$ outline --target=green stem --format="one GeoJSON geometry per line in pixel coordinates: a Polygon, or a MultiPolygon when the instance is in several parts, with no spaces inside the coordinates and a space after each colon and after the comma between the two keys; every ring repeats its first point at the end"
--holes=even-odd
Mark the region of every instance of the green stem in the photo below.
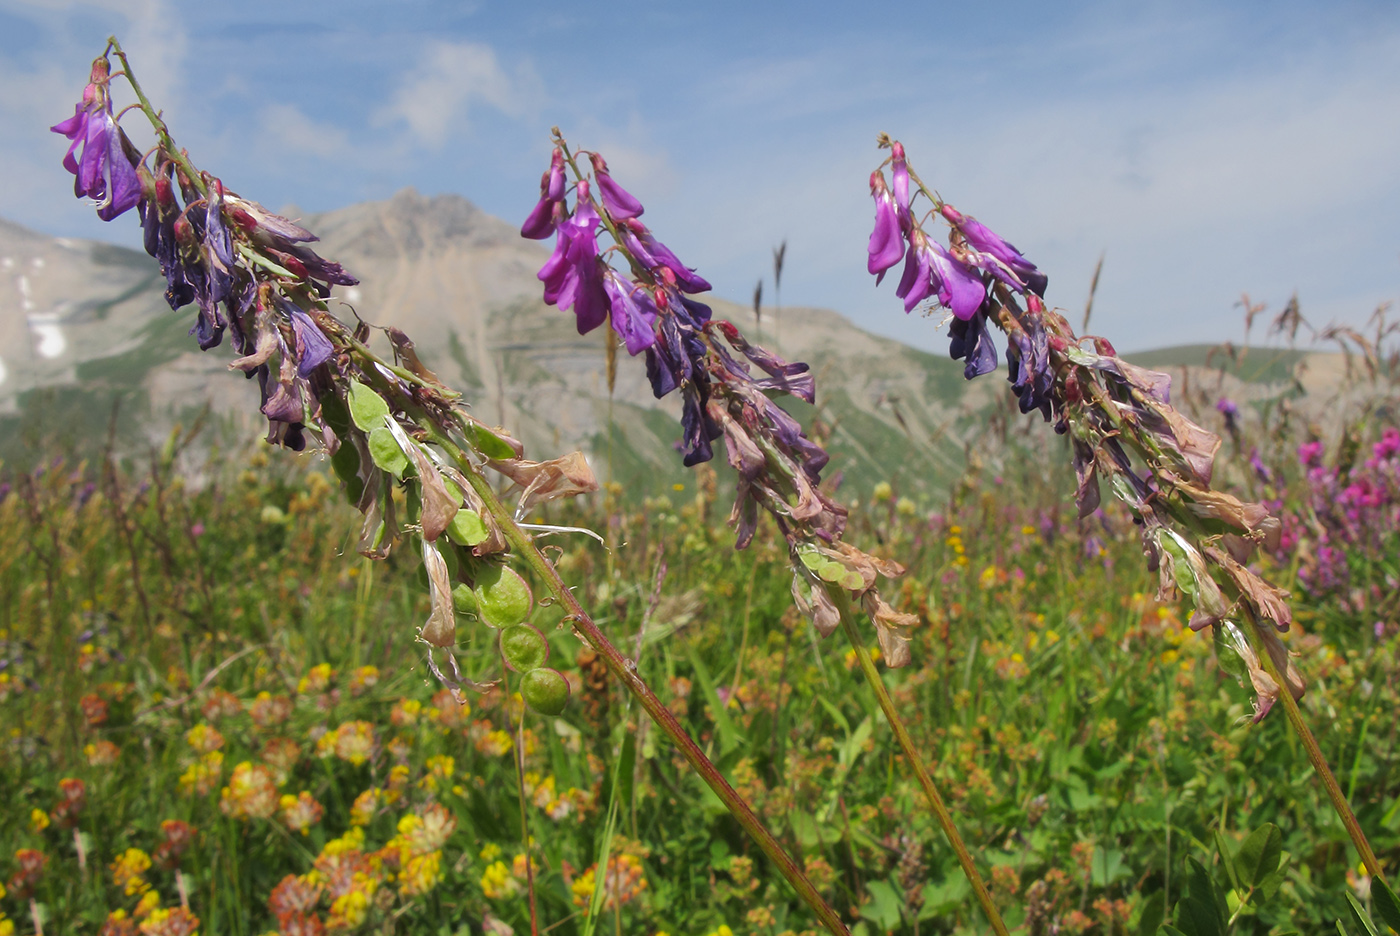
{"type": "Polygon", "coordinates": [[[108,45],[122,62],[124,75],[138,99],[141,109],[151,123],[158,140],[167,157],[177,164],[194,187],[202,194],[208,195],[207,187],[201,175],[188,158],[175,144],[163,119],[147,97],[133,74],[125,53],[114,35],[108,38],[108,45]]]}
{"type": "Polygon", "coordinates": [[[833,936],[849,936],[849,931],[835,910],[822,898],[803,871],[762,824],[744,799],[733,789],[672,714],[637,673],[635,663],[626,659],[599,629],[525,531],[518,526],[481,471],[437,427],[426,420],[420,423],[430,433],[433,442],[449,453],[505,535],[512,548],[566,611],[566,618],[604,662],[612,674],[629,690],[660,729],[672,740],[694,771],[704,780],[833,936]]]}
{"type": "Polygon", "coordinates": [[[1279,698],[1283,705],[1286,717],[1305,749],[1316,774],[1322,783],[1334,809],[1342,821],[1369,875],[1383,882],[1387,880],[1367,838],[1360,826],[1334,774],[1327,763],[1315,737],[1303,719],[1301,711],[1258,631],[1268,625],[1260,622],[1251,609],[1245,604],[1244,613],[1251,627],[1251,643],[1265,670],[1279,687],[1279,698]]]}
{"type": "Polygon", "coordinates": [[[1008,931],[975,865],[973,858],[955,826],[952,817],[944,803],[887,691],[879,672],[861,640],[852,615],[847,590],[828,584],[827,589],[838,609],[842,626],[856,655],[867,681],[873,689],[908,764],[914,772],[943,831],[988,920],[997,936],[1008,936],[1008,931]]]}

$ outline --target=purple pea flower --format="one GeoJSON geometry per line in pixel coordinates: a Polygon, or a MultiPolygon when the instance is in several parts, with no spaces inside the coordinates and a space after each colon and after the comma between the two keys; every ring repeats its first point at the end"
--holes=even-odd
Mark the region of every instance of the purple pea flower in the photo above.
{"type": "Polygon", "coordinates": [[[542,239],[555,232],[557,225],[556,208],[562,204],[565,190],[564,161],[561,149],[555,146],[552,155],[550,168],[541,178],[541,198],[522,226],[521,231],[522,236],[531,239],[542,239]]]}
{"type": "Polygon", "coordinates": [[[882,281],[886,272],[899,261],[904,252],[901,234],[900,212],[897,205],[887,186],[883,172],[877,169],[870,176],[870,191],[876,203],[876,221],[868,246],[868,272],[877,276],[877,285],[882,281]]]}
{"type": "Polygon", "coordinates": [[[929,259],[935,275],[941,284],[938,288],[939,301],[953,312],[956,317],[965,321],[971,319],[982,306],[986,296],[986,288],[980,277],[969,267],[938,244],[929,243],[929,259]]]}
{"type": "Polygon", "coordinates": [[[684,265],[672,251],[656,239],[645,225],[631,217],[620,221],[618,229],[627,250],[660,281],[667,284],[673,283],[679,291],[690,294],[711,290],[711,284],[692,269],[684,265]]]}
{"type": "Polygon", "coordinates": [[[1044,310],[1037,296],[1032,295],[1028,313],[1019,320],[1021,328],[1010,332],[1007,350],[1008,377],[1019,400],[1019,408],[1023,415],[1039,408],[1047,422],[1051,418],[1053,398],[1054,374],[1050,367],[1049,352],[1049,341],[1040,313],[1044,310]]]}
{"type": "Polygon", "coordinates": [[[93,62],[90,81],[84,90],[82,102],[76,105],[74,116],[52,127],[51,131],[65,135],[72,142],[63,160],[63,166],[75,175],[75,196],[91,198],[96,203],[98,216],[105,221],[110,221],[138,204],[142,198],[142,187],[134,163],[127,150],[130,145],[113,117],[111,100],[108,91],[109,65],[104,57],[93,62]],[[74,157],[81,144],[81,157],[74,157]]]}
{"type": "Polygon", "coordinates": [[[609,300],[613,329],[623,337],[629,355],[635,356],[655,344],[656,338],[653,326],[658,316],[656,306],[647,290],[637,283],[625,283],[612,269],[605,269],[603,276],[603,287],[609,300]]]}
{"type": "Polygon", "coordinates": [[[590,158],[594,171],[595,178],[606,210],[613,219],[619,221],[639,217],[645,212],[641,203],[611,178],[605,159],[599,154],[591,153],[590,158]]]}
{"type": "Polygon", "coordinates": [[[573,216],[558,224],[555,250],[536,276],[544,283],[544,300],[565,310],[573,307],[577,320],[578,333],[585,334],[603,323],[608,311],[608,299],[599,267],[596,229],[600,221],[589,197],[587,180],[579,181],[576,208],[573,216]]]}
{"type": "Polygon", "coordinates": [[[921,230],[916,229],[911,234],[902,276],[895,295],[903,299],[906,313],[910,312],[929,296],[943,289],[943,281],[932,266],[932,254],[926,237],[921,230]]]}
{"type": "Polygon", "coordinates": [[[307,313],[278,294],[276,300],[279,307],[289,318],[295,337],[298,377],[307,378],[319,366],[334,356],[335,350],[331,342],[307,313]]]}
{"type": "Polygon", "coordinates": [[[1042,297],[1049,279],[1016,248],[972,217],[963,215],[951,206],[943,204],[940,211],[979,256],[978,265],[1008,286],[1022,292],[1029,290],[1042,297]]]}
{"type": "Polygon", "coordinates": [[[953,360],[965,359],[965,378],[969,380],[995,370],[997,365],[997,353],[987,326],[986,313],[978,311],[970,319],[954,318],[949,328],[951,338],[950,355],[953,360]]]}

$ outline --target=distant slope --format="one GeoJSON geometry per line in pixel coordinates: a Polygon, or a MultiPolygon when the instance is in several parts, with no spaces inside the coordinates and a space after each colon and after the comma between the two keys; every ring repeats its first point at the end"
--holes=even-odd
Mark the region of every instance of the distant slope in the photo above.
{"type": "MultiPolygon", "coordinates": [[[[391,198],[302,219],[322,239],[316,250],[345,264],[363,285],[335,291],[332,312],[347,320],[358,314],[374,325],[400,327],[414,339],[424,360],[450,384],[464,391],[478,418],[510,427],[536,458],[583,449],[601,478],[611,477],[637,494],[662,491],[687,477],[675,455],[679,400],[654,400],[640,360],[621,359],[613,394],[606,387],[603,334],[577,335],[572,314],[543,304],[536,274],[550,247],[520,238],[516,228],[452,194],[427,198],[408,188],[391,198]]],[[[228,440],[255,439],[262,431],[255,384],[227,371],[228,347],[201,354],[188,334],[193,311],[170,312],[161,295],[163,284],[153,261],[141,253],[105,244],[53,239],[0,220],[0,265],[11,286],[0,293],[0,456],[11,466],[25,466],[51,444],[89,455],[101,448],[116,413],[115,436],[127,451],[158,443],[176,420],[188,420],[207,405],[228,440]]],[[[858,495],[880,480],[895,480],[904,493],[937,493],[961,470],[965,445],[986,431],[985,407],[1009,399],[1001,376],[966,384],[959,364],[863,331],[833,311],[786,307],[780,354],[810,363],[818,379],[818,406],[793,405],[805,425],[817,414],[830,432],[831,467],[858,495]]],[[[1251,350],[1237,377],[1271,383],[1286,379],[1297,359],[1251,350]]],[[[1144,365],[1204,364],[1210,349],[1189,347],[1131,356],[1144,365]]],[[[703,296],[721,316],[749,327],[753,311],[723,300],[703,296]]]]}

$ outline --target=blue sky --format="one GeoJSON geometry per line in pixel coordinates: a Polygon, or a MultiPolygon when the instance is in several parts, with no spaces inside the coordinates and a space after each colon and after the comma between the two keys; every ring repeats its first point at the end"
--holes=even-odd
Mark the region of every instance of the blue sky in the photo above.
{"type": "Polygon", "coordinates": [[[1126,349],[1241,338],[1240,293],[1279,308],[1296,288],[1309,320],[1362,323],[1378,303],[1400,297],[1400,4],[1388,3],[893,3],[859,12],[854,4],[725,2],[626,4],[250,1],[232,4],[115,0],[93,3],[0,1],[0,215],[47,233],[137,243],[134,220],[103,225],[71,193],[70,177],[58,166],[65,142],[45,129],[71,113],[90,61],[112,31],[122,38],[140,78],[196,161],[245,196],[310,212],[388,196],[402,187],[462,194],[493,214],[518,222],[534,203],[555,123],[574,143],[606,154],[616,177],[646,204],[650,227],[726,297],[746,303],[759,276],[771,273],[770,248],[788,239],[783,303],[834,307],[867,328],[932,350],[947,345],[934,320],[905,316],[889,281],[877,291],[863,267],[873,210],[866,187],[880,130],[904,140],[916,169],[952,203],[1005,235],[1050,275],[1048,300],[1079,321],[1095,261],[1107,252],[1092,328],[1126,349]]]}

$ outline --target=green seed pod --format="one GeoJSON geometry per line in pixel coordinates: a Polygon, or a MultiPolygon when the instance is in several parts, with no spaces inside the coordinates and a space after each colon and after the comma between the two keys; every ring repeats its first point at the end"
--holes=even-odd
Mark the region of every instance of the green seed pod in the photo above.
{"type": "Polygon", "coordinates": [[[547,640],[539,630],[529,624],[517,624],[502,629],[500,633],[500,650],[507,664],[513,671],[528,673],[542,666],[548,658],[550,648],[547,640]]]}
{"type": "Polygon", "coordinates": [[[520,575],[508,567],[493,564],[480,568],[475,577],[475,595],[481,617],[489,624],[496,627],[506,627],[524,622],[529,616],[533,606],[532,594],[529,586],[520,575]]]}
{"type": "Polygon", "coordinates": [[[455,586],[452,593],[455,610],[460,613],[476,613],[478,609],[476,597],[470,586],[462,583],[455,586]]]}
{"type": "Polygon", "coordinates": [[[542,714],[553,716],[561,714],[566,707],[570,694],[568,681],[556,670],[548,668],[539,668],[527,672],[521,680],[520,689],[522,697],[532,709],[542,714]]]}
{"type": "Polygon", "coordinates": [[[449,540],[461,546],[474,547],[485,541],[488,537],[489,533],[481,517],[476,511],[465,508],[460,508],[444,531],[449,540]]]}

